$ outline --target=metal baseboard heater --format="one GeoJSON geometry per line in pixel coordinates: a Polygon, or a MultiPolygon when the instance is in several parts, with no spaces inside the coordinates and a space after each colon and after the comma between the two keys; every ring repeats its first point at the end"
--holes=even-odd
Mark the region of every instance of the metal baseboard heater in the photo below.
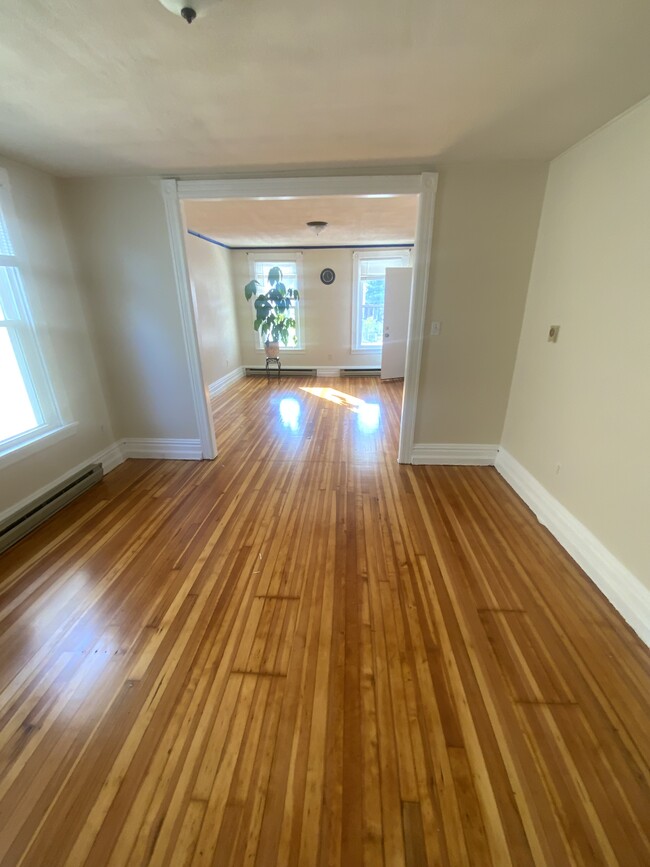
{"type": "Polygon", "coordinates": [[[101,464],[93,464],[86,467],[38,497],[0,523],[0,553],[20,540],[54,514],[75,499],[82,493],[99,482],[103,477],[103,469],[101,464]]]}
{"type": "MultiPolygon", "coordinates": [[[[381,372],[380,368],[372,367],[367,368],[341,368],[339,373],[334,375],[339,375],[342,377],[359,377],[380,376],[381,372]]],[[[303,376],[316,377],[318,374],[318,368],[308,368],[286,367],[282,366],[282,376],[303,376]]],[[[245,376],[255,376],[266,375],[266,370],[264,366],[256,367],[245,367],[245,376]]],[[[274,366],[270,371],[271,376],[277,376],[277,370],[274,366]]]]}
{"type": "Polygon", "coordinates": [[[340,377],[359,377],[380,376],[381,372],[380,368],[342,368],[340,372],[340,377]]]}
{"type": "MultiPolygon", "coordinates": [[[[317,377],[317,368],[297,368],[286,367],[282,366],[281,373],[282,377],[295,376],[300,376],[317,377]]],[[[245,368],[245,372],[246,376],[266,376],[266,369],[263,367],[249,367],[245,368]]],[[[277,369],[273,366],[269,372],[272,377],[277,377],[277,369]]]]}

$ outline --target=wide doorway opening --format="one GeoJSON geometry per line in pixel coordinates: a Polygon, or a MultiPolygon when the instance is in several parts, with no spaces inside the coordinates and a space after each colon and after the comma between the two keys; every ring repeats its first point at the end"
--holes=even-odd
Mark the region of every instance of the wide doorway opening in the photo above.
{"type": "Polygon", "coordinates": [[[197,411],[212,440],[204,448],[205,458],[217,455],[213,420],[230,387],[241,377],[264,377],[269,383],[290,377],[310,377],[319,380],[319,386],[351,397],[340,404],[352,408],[355,397],[344,386],[347,380],[375,376],[379,383],[404,383],[395,459],[410,462],[435,193],[435,176],[406,176],[393,178],[330,179],[277,179],[219,182],[164,182],[181,305],[186,305],[188,357],[194,370],[197,411]]]}

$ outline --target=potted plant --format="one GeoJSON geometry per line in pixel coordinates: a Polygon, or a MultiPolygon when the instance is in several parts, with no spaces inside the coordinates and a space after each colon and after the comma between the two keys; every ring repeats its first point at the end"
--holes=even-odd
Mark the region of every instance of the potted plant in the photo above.
{"type": "Polygon", "coordinates": [[[300,298],[297,290],[287,289],[282,281],[283,277],[281,269],[276,266],[270,269],[267,278],[267,282],[270,288],[266,292],[260,291],[262,285],[255,279],[251,280],[244,288],[246,301],[254,297],[255,318],[253,325],[255,331],[259,332],[264,340],[267,357],[278,357],[280,342],[285,346],[289,345],[290,338],[290,329],[295,329],[296,322],[292,315],[293,301],[300,298]]]}

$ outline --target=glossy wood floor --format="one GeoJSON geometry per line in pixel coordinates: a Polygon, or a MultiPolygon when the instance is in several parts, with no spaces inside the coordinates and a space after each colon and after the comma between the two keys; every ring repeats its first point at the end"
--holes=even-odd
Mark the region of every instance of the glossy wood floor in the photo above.
{"type": "Polygon", "coordinates": [[[0,560],[0,864],[5,865],[173,865],[345,865],[448,865],[553,865],[650,865],[648,771],[648,654],[614,611],[492,468],[399,467],[395,461],[401,386],[370,380],[336,380],[329,391],[325,380],[246,380],[218,399],[214,410],[221,456],[213,463],[129,461],[0,560]]]}

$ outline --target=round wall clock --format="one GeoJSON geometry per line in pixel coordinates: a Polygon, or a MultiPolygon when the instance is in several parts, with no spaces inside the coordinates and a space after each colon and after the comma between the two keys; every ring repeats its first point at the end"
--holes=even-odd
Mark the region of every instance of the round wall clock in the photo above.
{"type": "Polygon", "coordinates": [[[335,280],[336,275],[332,268],[325,268],[321,271],[320,278],[323,284],[327,285],[331,285],[335,280]]]}

